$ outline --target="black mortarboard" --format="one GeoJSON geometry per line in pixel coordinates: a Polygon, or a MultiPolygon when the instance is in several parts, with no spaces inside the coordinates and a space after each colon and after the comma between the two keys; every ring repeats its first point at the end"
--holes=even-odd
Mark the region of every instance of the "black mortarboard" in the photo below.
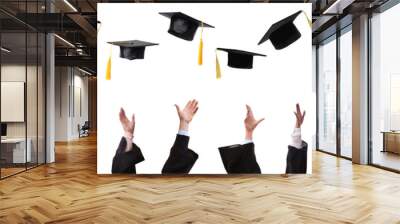
{"type": "Polygon", "coordinates": [[[196,32],[197,28],[201,26],[204,27],[213,28],[215,27],[208,24],[193,18],[183,13],[179,12],[161,12],[160,14],[167,17],[171,19],[170,26],[168,32],[169,33],[177,37],[185,40],[192,41],[196,32]]]}
{"type": "Polygon", "coordinates": [[[125,58],[130,60],[139,59],[144,59],[145,47],[150,46],[158,45],[157,43],[153,43],[137,40],[131,40],[129,41],[123,41],[109,42],[107,43],[119,46],[120,46],[120,56],[121,58],[125,58]]]}
{"type": "Polygon", "coordinates": [[[251,69],[253,66],[253,56],[261,56],[265,57],[266,55],[250,52],[240,50],[232,49],[221,48],[217,48],[217,50],[225,51],[228,52],[228,66],[235,68],[247,69],[251,69]]]}
{"type": "Polygon", "coordinates": [[[259,45],[266,41],[270,39],[275,49],[279,50],[284,48],[288,46],[293,43],[301,37],[301,34],[294,24],[293,22],[300,13],[305,12],[301,10],[275,23],[271,26],[267,32],[259,42],[258,45],[259,45]]]}

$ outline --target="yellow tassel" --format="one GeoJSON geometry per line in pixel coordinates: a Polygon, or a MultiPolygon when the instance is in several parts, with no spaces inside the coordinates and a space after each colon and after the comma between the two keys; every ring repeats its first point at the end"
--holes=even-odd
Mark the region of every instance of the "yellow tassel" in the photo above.
{"type": "Polygon", "coordinates": [[[203,23],[201,23],[201,33],[199,46],[198,55],[198,65],[202,65],[203,63],[203,41],[202,37],[203,31],[203,23]]]}
{"type": "Polygon", "coordinates": [[[112,57],[111,52],[107,63],[106,72],[106,80],[111,80],[111,55],[112,57]]]}
{"type": "Polygon", "coordinates": [[[216,54],[216,79],[221,79],[221,71],[220,64],[218,58],[217,51],[216,54]]]}
{"type": "Polygon", "coordinates": [[[308,23],[310,28],[312,28],[312,22],[310,18],[308,16],[305,11],[302,11],[307,20],[308,23]]]}
{"type": "Polygon", "coordinates": [[[201,37],[200,41],[198,55],[198,65],[202,65],[203,63],[203,41],[201,37]]]}

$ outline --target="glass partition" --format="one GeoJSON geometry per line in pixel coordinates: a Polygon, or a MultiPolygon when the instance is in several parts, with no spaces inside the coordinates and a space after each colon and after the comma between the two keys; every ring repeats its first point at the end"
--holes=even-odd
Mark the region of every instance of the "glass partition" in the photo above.
{"type": "Polygon", "coordinates": [[[46,149],[45,140],[45,104],[46,95],[45,72],[46,58],[45,45],[46,43],[45,34],[41,33],[38,33],[38,56],[37,73],[38,71],[37,78],[37,125],[37,160],[38,164],[44,164],[46,160],[46,154],[45,147],[46,149]]]}
{"type": "Polygon", "coordinates": [[[352,37],[351,26],[348,26],[343,32],[340,37],[340,145],[340,155],[349,158],[353,157],[352,156],[352,37]]]}
{"type": "Polygon", "coordinates": [[[324,43],[320,44],[318,48],[318,118],[318,149],[327,152],[336,154],[336,84],[336,74],[337,76],[336,67],[336,36],[333,36],[324,43]]]}
{"type": "Polygon", "coordinates": [[[374,15],[371,19],[372,38],[371,51],[371,64],[372,68],[370,81],[371,91],[371,95],[370,102],[371,106],[370,117],[371,122],[370,133],[372,144],[371,155],[371,160],[372,164],[395,170],[400,171],[400,67],[399,58],[400,46],[398,41],[400,37],[400,33],[398,27],[398,21],[400,21],[400,5],[397,5],[382,13],[374,15]]]}
{"type": "Polygon", "coordinates": [[[41,164],[45,163],[45,73],[45,61],[46,57],[45,46],[46,42],[45,35],[15,18],[13,14],[21,16],[24,12],[35,13],[43,12],[44,1],[0,1],[0,7],[8,9],[13,9],[15,12],[11,14],[0,12],[0,45],[1,49],[0,60],[1,101],[0,110],[1,132],[0,157],[0,177],[1,179],[37,166],[41,164]]]}
{"type": "Polygon", "coordinates": [[[37,89],[38,81],[38,65],[37,67],[38,59],[38,47],[37,49],[38,41],[38,34],[35,32],[28,32],[27,35],[27,92],[26,106],[27,114],[27,150],[30,151],[29,156],[27,163],[28,168],[36,166],[38,161],[38,143],[37,139],[38,125],[38,112],[38,100],[37,102],[38,94],[38,87],[37,89]]]}
{"type": "Polygon", "coordinates": [[[1,60],[1,122],[3,131],[1,142],[1,175],[4,177],[26,170],[26,162],[30,162],[31,150],[27,151],[26,130],[26,93],[27,87],[26,82],[27,72],[26,59],[27,61],[26,42],[26,32],[18,33],[1,33],[1,39],[2,53],[1,60]]]}

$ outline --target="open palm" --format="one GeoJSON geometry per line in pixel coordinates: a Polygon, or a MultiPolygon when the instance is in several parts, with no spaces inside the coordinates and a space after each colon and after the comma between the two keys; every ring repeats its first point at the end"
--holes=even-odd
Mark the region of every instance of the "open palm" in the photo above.
{"type": "Polygon", "coordinates": [[[198,101],[194,100],[190,100],[182,110],[181,110],[179,106],[175,104],[180,121],[185,121],[183,122],[189,123],[191,122],[198,109],[198,101]]]}
{"type": "Polygon", "coordinates": [[[133,135],[135,126],[135,116],[133,113],[131,120],[128,119],[125,112],[123,108],[121,108],[119,114],[119,118],[122,126],[125,133],[129,133],[133,135]]]}
{"type": "Polygon", "coordinates": [[[306,114],[306,111],[303,111],[303,113],[301,113],[300,105],[298,104],[296,104],[296,111],[294,113],[296,117],[296,128],[300,128],[304,121],[304,118],[306,114]]]}
{"type": "Polygon", "coordinates": [[[250,106],[248,105],[246,105],[247,112],[245,120],[244,120],[246,131],[251,132],[265,119],[263,118],[262,118],[258,120],[255,119],[254,115],[250,106]]]}

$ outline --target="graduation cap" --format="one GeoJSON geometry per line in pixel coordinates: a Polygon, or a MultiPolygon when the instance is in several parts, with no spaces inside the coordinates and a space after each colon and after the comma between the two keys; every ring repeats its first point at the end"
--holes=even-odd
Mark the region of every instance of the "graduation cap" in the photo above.
{"type": "Polygon", "coordinates": [[[198,28],[198,27],[215,28],[215,27],[204,22],[200,21],[185,14],[181,12],[161,12],[159,14],[171,19],[170,26],[168,32],[169,33],[177,37],[185,40],[192,41],[196,32],[198,28]]]}
{"type": "MultiPolygon", "coordinates": [[[[246,69],[251,69],[253,66],[253,57],[256,56],[260,56],[264,57],[267,55],[240,50],[234,49],[220,48],[215,49],[217,50],[226,51],[228,54],[228,66],[233,68],[246,69]]],[[[218,57],[216,52],[216,69],[217,79],[221,79],[221,71],[219,62],[218,57]]]]}
{"type": "Polygon", "coordinates": [[[262,44],[263,43],[269,39],[275,48],[275,49],[279,50],[285,48],[296,41],[297,40],[301,37],[301,34],[294,24],[294,20],[296,19],[299,14],[303,13],[306,17],[311,28],[312,24],[312,23],[305,12],[301,10],[273,24],[259,42],[258,45],[262,44]]]}
{"type": "Polygon", "coordinates": [[[170,26],[168,32],[172,35],[185,40],[192,41],[196,32],[199,26],[201,29],[201,33],[198,54],[198,65],[202,65],[203,61],[203,40],[202,36],[204,27],[211,28],[215,28],[215,27],[204,22],[200,21],[185,14],[180,12],[162,12],[158,14],[160,14],[171,19],[170,26]]]}
{"type": "Polygon", "coordinates": [[[217,48],[217,50],[225,51],[228,52],[228,66],[234,68],[247,69],[251,69],[253,66],[253,57],[256,56],[260,56],[265,57],[266,55],[241,50],[233,49],[221,48],[217,48]]]}
{"type": "Polygon", "coordinates": [[[130,60],[139,59],[144,59],[145,47],[150,46],[158,45],[157,43],[153,43],[137,40],[128,40],[130,41],[125,41],[107,42],[110,44],[120,46],[120,56],[121,58],[125,58],[130,60]]]}

